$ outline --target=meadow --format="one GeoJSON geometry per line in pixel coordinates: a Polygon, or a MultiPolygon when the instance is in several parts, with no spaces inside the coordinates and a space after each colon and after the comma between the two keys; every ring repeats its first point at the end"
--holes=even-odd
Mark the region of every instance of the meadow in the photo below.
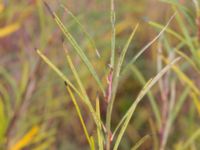
{"type": "Polygon", "coordinates": [[[200,150],[200,78],[200,0],[0,0],[0,150],[122,150],[200,150]]]}

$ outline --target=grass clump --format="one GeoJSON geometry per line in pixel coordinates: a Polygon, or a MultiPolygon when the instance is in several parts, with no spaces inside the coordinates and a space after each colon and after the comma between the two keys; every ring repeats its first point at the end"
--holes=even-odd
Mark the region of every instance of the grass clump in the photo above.
{"type": "MultiPolygon", "coordinates": [[[[90,146],[90,149],[95,149],[94,136],[90,136],[87,130],[87,128],[83,120],[80,109],[73,93],[74,91],[84,103],[90,112],[96,125],[96,133],[98,136],[98,148],[103,149],[110,150],[113,146],[113,149],[117,150],[127,127],[134,112],[137,106],[144,96],[149,92],[151,88],[178,60],[177,58],[171,62],[165,67],[154,77],[145,83],[144,87],[139,94],[136,99],[124,115],[119,123],[116,128],[114,132],[112,132],[111,127],[112,112],[114,103],[115,100],[120,79],[122,75],[122,69],[127,50],[132,40],[139,25],[137,25],[134,29],[123,49],[119,57],[116,60],[115,37],[116,39],[115,30],[115,17],[114,2],[115,1],[111,0],[111,14],[110,16],[112,33],[111,36],[111,52],[109,68],[109,73],[107,76],[107,87],[105,91],[103,83],[99,78],[92,64],[82,49],[78,44],[67,28],[56,14],[49,7],[46,2],[45,5],[60,29],[68,40],[68,41],[84,63],[87,67],[92,76],[95,80],[104,98],[104,103],[106,103],[106,121],[101,120],[99,101],[98,95],[97,97],[96,108],[92,105],[91,100],[88,96],[83,84],[76,70],[66,47],[65,45],[64,47],[68,64],[79,87],[78,89],[70,81],[47,57],[42,54],[40,50],[37,50],[38,55],[63,79],[66,85],[67,90],[74,104],[88,142],[90,146]]],[[[156,37],[148,44],[129,62],[123,70],[128,71],[133,64],[145,50],[155,42],[163,33],[167,28],[167,27],[174,16],[172,16],[168,23],[156,37]]],[[[140,141],[136,144],[134,149],[140,145],[146,138],[146,137],[140,141]]],[[[77,18],[72,14],[71,15],[79,25],[81,25],[77,18]]],[[[86,31],[87,38],[89,37],[86,31]]]]}

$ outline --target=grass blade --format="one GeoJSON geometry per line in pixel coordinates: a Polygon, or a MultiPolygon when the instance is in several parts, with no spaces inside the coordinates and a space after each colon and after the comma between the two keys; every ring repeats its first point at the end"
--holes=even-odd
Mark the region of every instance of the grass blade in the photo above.
{"type": "Polygon", "coordinates": [[[114,150],[117,150],[124,133],[127,127],[134,112],[137,106],[142,99],[154,84],[169,70],[173,64],[174,64],[181,58],[177,58],[160,71],[152,80],[149,80],[137,97],[136,99],[127,112],[122,119],[123,120],[125,121],[119,121],[121,122],[125,122],[123,123],[118,136],[116,142],[114,146],[114,150]]]}
{"type": "MultiPolygon", "coordinates": [[[[192,90],[197,94],[200,95],[200,91],[194,82],[183,72],[178,68],[180,67],[178,67],[176,65],[172,66],[172,68],[173,70],[181,80],[182,81],[184,81],[191,89],[192,90]]],[[[163,57],[164,62],[168,63],[169,61],[165,58],[163,57]]]]}
{"type": "MultiPolygon", "coordinates": [[[[102,130],[101,126],[99,127],[97,127],[97,131],[98,145],[99,150],[103,150],[103,142],[104,136],[103,138],[102,130]]],[[[97,96],[96,103],[96,111],[98,119],[101,120],[100,109],[99,99],[97,96]]]]}
{"type": "Polygon", "coordinates": [[[178,100],[177,99],[177,103],[173,111],[171,118],[171,123],[173,123],[176,118],[182,107],[190,92],[190,88],[188,87],[186,87],[183,91],[178,100]]]}
{"type": "MultiPolygon", "coordinates": [[[[169,28],[168,29],[167,27],[166,32],[172,35],[176,38],[183,42],[183,43],[187,44],[187,41],[181,36],[183,35],[181,35],[175,31],[169,28]]],[[[153,25],[151,26],[155,27],[159,29],[163,29],[164,27],[164,26],[158,23],[151,21],[150,20],[149,25],[153,25]]]]}
{"type": "Polygon", "coordinates": [[[6,136],[5,138],[5,134],[7,127],[8,123],[8,119],[5,113],[5,106],[2,99],[1,98],[0,96],[0,118],[1,122],[0,127],[0,145],[3,144],[4,144],[4,143],[6,139],[5,140],[6,136]]]}
{"type": "Polygon", "coordinates": [[[68,85],[82,98],[83,98],[83,96],[69,80],[55,65],[43,54],[42,53],[39,49],[35,51],[37,52],[37,54],[43,59],[45,63],[47,63],[52,70],[66,82],[67,82],[68,85]]]}
{"type": "Polygon", "coordinates": [[[76,80],[81,90],[81,92],[83,96],[83,100],[87,106],[91,113],[95,122],[96,122],[97,126],[100,126],[100,120],[98,120],[98,118],[93,107],[87,94],[85,89],[79,76],[76,70],[74,65],[73,64],[71,59],[68,53],[67,49],[65,45],[63,45],[63,46],[65,50],[67,61],[69,65],[76,80]]]}
{"type": "Polygon", "coordinates": [[[20,81],[21,81],[19,86],[20,94],[23,95],[26,89],[26,88],[28,81],[29,75],[30,69],[29,71],[30,66],[29,66],[28,62],[24,62],[22,68],[22,76],[20,81]]]}
{"type": "Polygon", "coordinates": [[[91,145],[91,150],[95,150],[95,142],[93,136],[90,137],[91,145]]]}
{"type": "Polygon", "coordinates": [[[174,13],[169,20],[165,26],[157,36],[151,41],[143,48],[139,51],[139,54],[138,52],[134,58],[132,58],[132,59],[127,65],[124,69],[122,73],[125,73],[129,68],[141,55],[142,54],[154,43],[158,38],[159,40],[159,38],[164,32],[166,30],[170,23],[173,19],[175,17],[176,13],[174,13]]]}
{"type": "Polygon", "coordinates": [[[124,47],[120,56],[118,65],[117,68],[118,66],[117,71],[117,76],[119,76],[122,66],[122,65],[124,61],[125,56],[127,52],[129,46],[135,34],[137,29],[138,29],[139,25],[138,23],[132,32],[127,42],[124,47]]]}
{"type": "MultiPolygon", "coordinates": [[[[110,128],[112,111],[115,99],[116,94],[119,81],[119,77],[122,65],[127,51],[131,41],[132,41],[133,38],[138,27],[138,24],[137,24],[133,31],[124,47],[120,56],[119,61],[116,67],[116,73],[114,73],[113,82],[112,88],[111,97],[110,101],[108,105],[106,117],[106,127],[109,129],[110,128]]],[[[109,140],[109,139],[108,137],[107,140],[107,144],[109,140]]]]}
{"type": "Polygon", "coordinates": [[[92,75],[97,83],[99,87],[105,96],[105,91],[101,82],[93,66],[83,51],[74,38],[70,33],[68,29],[65,26],[60,19],[56,14],[55,12],[51,11],[51,10],[47,3],[44,3],[47,8],[55,21],[59,27],[70,43],[76,51],[77,53],[85,64],[92,75]]]}
{"type": "Polygon", "coordinates": [[[111,38],[111,54],[110,67],[113,68],[114,68],[115,60],[115,47],[116,35],[115,31],[116,33],[115,28],[115,11],[114,4],[114,0],[111,0],[111,11],[110,18],[112,31],[111,38]]]}
{"type": "Polygon", "coordinates": [[[185,142],[184,143],[184,144],[182,148],[182,150],[188,149],[189,146],[198,138],[199,138],[200,134],[200,129],[196,129],[198,130],[194,132],[189,139],[185,142]]]}
{"type": "Polygon", "coordinates": [[[181,51],[177,49],[175,49],[175,52],[185,59],[187,62],[188,60],[188,62],[195,70],[199,75],[200,73],[200,71],[198,67],[194,62],[194,60],[189,57],[184,53],[181,51]]]}
{"type": "Polygon", "coordinates": [[[182,12],[187,19],[188,22],[193,29],[195,28],[194,21],[193,23],[193,18],[191,17],[193,12],[191,12],[189,8],[185,7],[187,6],[185,5],[180,4],[180,2],[176,0],[160,0],[165,3],[171,4],[172,7],[177,8],[182,12]]]}
{"type": "Polygon", "coordinates": [[[17,22],[6,26],[2,28],[0,28],[0,38],[2,38],[9,35],[10,34],[11,34],[17,31],[20,27],[20,23],[17,22]]]}
{"type": "MultiPolygon", "coordinates": [[[[4,104],[4,107],[6,108],[4,108],[8,114],[9,116],[12,111],[10,99],[11,99],[9,92],[10,91],[6,91],[8,90],[1,84],[0,85],[0,94],[2,98],[2,100],[4,104]]],[[[1,80],[0,81],[2,84],[1,80]]]]}
{"type": "Polygon", "coordinates": [[[99,58],[99,53],[96,47],[96,45],[94,41],[86,30],[75,15],[68,9],[63,5],[60,6],[63,7],[66,12],[70,15],[79,26],[81,30],[86,36],[86,37],[92,46],[95,50],[96,54],[97,52],[97,54],[99,58]]]}
{"type": "Polygon", "coordinates": [[[74,76],[77,82],[79,87],[80,87],[81,93],[83,94],[85,102],[86,100],[88,104],[89,102],[91,106],[91,104],[90,101],[85,89],[81,80],[75,68],[75,66],[74,66],[70,56],[69,57],[68,51],[65,45],[63,43],[63,48],[64,48],[68,64],[69,64],[70,69],[71,69],[74,76]]]}
{"type": "Polygon", "coordinates": [[[130,149],[132,150],[137,150],[146,140],[150,138],[150,137],[151,136],[147,135],[145,136],[138,141],[133,148],[130,149]]]}
{"type": "Polygon", "coordinates": [[[71,98],[76,110],[82,126],[87,140],[89,144],[91,149],[92,149],[92,145],[89,134],[88,132],[82,116],[80,109],[76,101],[75,97],[70,88],[65,81],[66,85],[66,88],[71,98]]]}
{"type": "Polygon", "coordinates": [[[5,82],[6,81],[7,81],[13,90],[14,95],[15,93],[15,99],[16,97],[15,102],[16,106],[18,106],[19,102],[20,104],[21,97],[19,89],[15,80],[9,73],[9,72],[2,67],[0,65],[0,75],[3,76],[5,82]]]}
{"type": "MultiPolygon", "coordinates": [[[[149,91],[147,94],[148,97],[150,101],[150,103],[152,107],[153,111],[155,115],[155,119],[156,117],[158,127],[162,126],[161,125],[161,116],[159,111],[158,104],[157,104],[155,99],[152,93],[149,91]]],[[[135,65],[132,65],[131,68],[130,68],[133,73],[137,78],[137,79],[141,84],[143,86],[145,85],[146,81],[143,75],[142,74],[135,65]]]]}
{"type": "Polygon", "coordinates": [[[19,141],[15,144],[12,146],[11,146],[10,150],[18,150],[22,149],[27,146],[32,142],[35,137],[35,136],[39,134],[40,128],[39,126],[33,126],[19,141]]]}
{"type": "MultiPolygon", "coordinates": [[[[192,39],[188,30],[186,26],[183,21],[183,19],[182,19],[180,14],[178,13],[177,12],[176,19],[178,23],[181,28],[179,29],[181,29],[186,41],[188,46],[189,46],[190,50],[193,55],[195,54],[195,48],[193,44],[192,39]]],[[[175,9],[177,8],[173,7],[174,10],[177,10],[175,9]]]]}
{"type": "Polygon", "coordinates": [[[199,97],[197,96],[198,95],[193,92],[192,93],[191,91],[190,96],[192,99],[194,103],[198,113],[200,116],[200,104],[199,97]]]}

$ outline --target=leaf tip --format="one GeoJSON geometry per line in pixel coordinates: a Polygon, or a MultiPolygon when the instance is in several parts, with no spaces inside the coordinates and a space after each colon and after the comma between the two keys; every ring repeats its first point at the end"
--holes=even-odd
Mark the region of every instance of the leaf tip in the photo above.
{"type": "Polygon", "coordinates": [[[64,83],[67,88],[68,84],[65,80],[64,82],[64,83]]]}
{"type": "Polygon", "coordinates": [[[55,17],[54,13],[46,1],[43,1],[44,5],[45,6],[52,17],[54,20],[55,18],[55,17]]]}

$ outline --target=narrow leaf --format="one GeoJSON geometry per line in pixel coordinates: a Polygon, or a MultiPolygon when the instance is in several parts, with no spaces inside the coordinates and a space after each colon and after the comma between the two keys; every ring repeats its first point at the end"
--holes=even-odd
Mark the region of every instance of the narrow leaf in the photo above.
{"type": "MultiPolygon", "coordinates": [[[[150,90],[147,94],[148,97],[150,101],[150,103],[152,107],[157,123],[157,124],[160,128],[161,124],[161,116],[159,110],[158,105],[152,93],[151,92],[150,90]]],[[[132,65],[131,68],[130,68],[133,73],[134,77],[135,75],[137,79],[142,85],[143,86],[145,85],[146,81],[143,75],[135,65],[132,65]]]]}
{"type": "Polygon", "coordinates": [[[157,36],[151,41],[143,48],[138,52],[140,53],[137,53],[135,57],[132,58],[132,59],[124,69],[122,73],[125,73],[134,62],[148,49],[158,38],[159,40],[159,38],[164,32],[166,30],[170,23],[173,19],[175,17],[176,13],[174,14],[173,14],[165,26],[157,36]]]}
{"type": "Polygon", "coordinates": [[[78,74],[68,53],[66,46],[63,43],[63,47],[65,51],[66,55],[67,61],[69,65],[76,80],[81,90],[81,94],[83,95],[83,99],[82,100],[84,101],[91,113],[95,122],[96,122],[97,126],[100,126],[100,120],[98,120],[98,118],[94,109],[87,94],[82,82],[78,74]]]}
{"type": "Polygon", "coordinates": [[[125,56],[127,52],[129,46],[135,34],[137,29],[138,29],[139,24],[138,23],[132,32],[127,42],[124,47],[120,56],[117,70],[117,76],[119,76],[121,69],[122,65],[124,61],[125,56]]]}
{"type": "Polygon", "coordinates": [[[74,105],[76,110],[82,126],[86,137],[88,142],[90,146],[90,148],[92,148],[92,144],[90,138],[90,137],[85,124],[82,116],[81,111],[76,101],[75,97],[70,88],[67,84],[66,82],[66,88],[69,94],[74,105]]]}
{"type": "Polygon", "coordinates": [[[188,137],[190,138],[185,142],[184,143],[182,149],[183,150],[187,149],[185,150],[187,150],[190,145],[193,144],[194,141],[200,137],[200,129],[196,129],[198,130],[194,132],[191,136],[192,137],[188,137]]]}
{"type": "MultiPolygon", "coordinates": [[[[102,130],[101,126],[99,127],[97,127],[97,131],[98,145],[99,150],[103,150],[103,142],[104,136],[103,138],[102,130]]],[[[98,119],[101,120],[100,109],[99,99],[97,95],[96,102],[96,111],[98,119]]]]}
{"type": "Polygon", "coordinates": [[[115,48],[116,36],[115,21],[115,11],[114,4],[114,0],[111,0],[111,12],[110,16],[111,26],[112,31],[111,38],[111,55],[110,64],[111,68],[114,68],[115,62],[115,48]]]}
{"type": "Polygon", "coordinates": [[[105,96],[104,86],[103,88],[103,86],[93,66],[87,57],[84,52],[74,38],[69,31],[67,27],[65,27],[65,26],[60,19],[56,14],[56,13],[51,10],[47,3],[44,3],[47,8],[55,21],[59,27],[70,43],[76,51],[77,53],[85,64],[92,75],[96,81],[98,85],[105,96]]]}
{"type": "Polygon", "coordinates": [[[34,138],[34,135],[35,137],[38,133],[40,128],[37,126],[35,126],[31,128],[30,131],[27,132],[17,143],[12,146],[11,146],[10,150],[20,150],[26,146],[27,146],[31,143],[34,138]]]}
{"type": "Polygon", "coordinates": [[[132,150],[137,150],[146,140],[150,138],[150,137],[151,136],[147,135],[145,136],[137,142],[133,148],[130,149],[132,150]]]}
{"type": "Polygon", "coordinates": [[[44,60],[44,62],[48,64],[51,69],[53,69],[53,71],[65,81],[66,81],[69,86],[82,98],[83,98],[82,94],[80,93],[79,92],[69,80],[55,65],[43,54],[42,53],[40,50],[36,50],[36,51],[40,57],[44,60]]]}
{"type": "MultiPolygon", "coordinates": [[[[153,79],[148,81],[147,83],[144,87],[143,89],[139,94],[136,99],[127,112],[122,119],[124,120],[124,122],[122,126],[116,141],[114,148],[114,150],[117,150],[121,140],[127,127],[134,112],[137,106],[142,99],[148,92],[155,83],[170,69],[174,63],[175,63],[181,58],[177,58],[160,71],[153,79]]],[[[120,122],[122,122],[121,120],[120,122]]]]}
{"type": "Polygon", "coordinates": [[[92,46],[95,50],[95,51],[99,57],[99,53],[96,47],[96,45],[94,41],[86,30],[75,15],[68,9],[63,5],[61,5],[64,9],[74,20],[79,26],[81,30],[86,36],[86,37],[92,46]]]}
{"type": "Polygon", "coordinates": [[[2,28],[0,28],[0,38],[7,36],[12,33],[16,32],[20,27],[20,24],[18,23],[14,23],[9,25],[8,25],[2,28]]]}

